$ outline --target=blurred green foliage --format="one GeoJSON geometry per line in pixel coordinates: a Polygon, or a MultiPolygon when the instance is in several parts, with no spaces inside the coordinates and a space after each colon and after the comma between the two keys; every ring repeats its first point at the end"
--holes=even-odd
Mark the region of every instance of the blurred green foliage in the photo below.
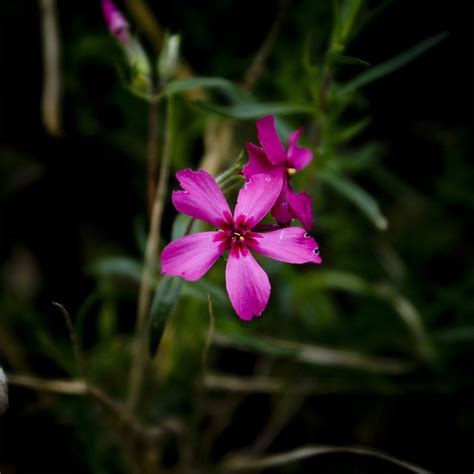
{"type": "MultiPolygon", "coordinates": [[[[173,96],[176,107],[170,186],[175,187],[174,171],[210,162],[214,174],[231,169],[223,178],[230,198],[241,181],[235,176],[243,141],[255,141],[255,119],[275,113],[281,137],[304,125],[304,141],[315,153],[311,166],[295,176],[296,187],[313,195],[318,239],[324,264],[318,268],[261,260],[272,282],[271,302],[262,316],[247,324],[238,319],[229,304],[224,285],[224,266],[221,262],[196,284],[155,275],[150,318],[152,362],[146,368],[145,387],[136,420],[128,420],[123,402],[127,397],[136,302],[147,236],[146,181],[147,103],[143,94],[131,94],[124,59],[102,24],[98,6],[69,13],[58,3],[62,50],[64,138],[45,138],[35,118],[28,118],[24,129],[34,137],[34,147],[21,141],[15,129],[0,142],[4,287],[0,301],[0,361],[12,379],[10,412],[3,420],[12,434],[0,459],[1,472],[34,472],[18,452],[35,452],[43,470],[79,472],[155,472],[231,472],[235,462],[310,444],[367,445],[431,469],[466,470],[468,446],[458,443],[472,436],[471,362],[473,354],[472,290],[474,282],[467,224],[474,202],[468,154],[468,128],[464,122],[414,124],[421,148],[441,156],[435,168],[428,159],[418,164],[404,125],[416,104],[405,103],[396,116],[398,149],[375,124],[393,111],[373,108],[369,92],[378,82],[387,81],[382,92],[404,101],[405,91],[396,89],[398,78],[426,54],[436,59],[438,48],[450,41],[443,26],[409,44],[392,38],[393,55],[380,48],[376,57],[364,57],[356,47],[379,41],[372,26],[389,24],[393,7],[401,9],[396,19],[409,15],[410,6],[354,0],[327,2],[276,3],[254,18],[241,6],[228,1],[205,7],[187,3],[150,10],[156,22],[182,34],[182,63],[194,69],[193,77],[179,74],[160,91],[159,143],[163,144],[166,121],[164,102],[173,96]],[[70,310],[90,381],[119,404],[119,412],[95,398],[30,393],[14,385],[17,374],[73,379],[82,377],[62,320],[49,302],[56,298],[70,310]],[[38,433],[37,425],[45,425],[53,444],[65,452],[65,461],[43,458],[33,447],[33,434],[19,450],[22,429],[38,433]],[[271,27],[279,29],[254,85],[246,82],[245,75],[271,27]],[[41,221],[34,220],[37,237],[19,223],[38,195],[40,217],[53,210],[48,232],[41,231],[41,221]],[[222,44],[216,42],[213,27],[222,35],[222,44]],[[66,441],[58,427],[68,426],[66,441]],[[436,422],[444,433],[430,432],[436,422]],[[447,454],[432,453],[443,444],[447,454]],[[164,432],[157,437],[152,431],[157,425],[164,432]]],[[[324,461],[283,462],[277,472],[400,472],[386,460],[373,461],[331,455],[324,461]]],[[[158,54],[140,12],[141,0],[121,4],[152,59],[158,54]]],[[[190,221],[177,215],[167,199],[161,245],[186,232],[190,221]]],[[[0,10],[17,18],[23,17],[11,1],[0,10]]],[[[428,101],[439,100],[431,88],[428,101]]]]}

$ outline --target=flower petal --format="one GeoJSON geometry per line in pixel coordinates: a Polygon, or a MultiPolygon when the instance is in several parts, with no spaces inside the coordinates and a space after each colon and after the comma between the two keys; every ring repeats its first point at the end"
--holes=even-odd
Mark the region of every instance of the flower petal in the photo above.
{"type": "Polygon", "coordinates": [[[299,138],[303,132],[303,128],[291,133],[289,138],[288,151],[288,162],[291,167],[297,170],[299,170],[307,166],[311,161],[313,157],[311,150],[307,148],[297,146],[297,142],[299,138]]]}
{"type": "Polygon", "coordinates": [[[244,320],[250,320],[255,316],[260,316],[267,305],[270,294],[271,286],[267,275],[246,247],[237,245],[232,247],[229,253],[226,269],[226,287],[232,305],[239,317],[244,320]]]}
{"type": "Polygon", "coordinates": [[[204,275],[217,260],[228,246],[226,235],[222,232],[200,232],[180,238],[172,242],[164,248],[161,258],[162,262],[161,274],[180,276],[189,281],[196,281],[204,275]]]}
{"type": "Polygon", "coordinates": [[[286,193],[290,211],[294,218],[298,219],[309,232],[312,232],[314,229],[314,224],[312,202],[312,197],[305,193],[295,193],[289,186],[286,193]]]}
{"type": "Polygon", "coordinates": [[[275,219],[280,225],[287,226],[290,224],[293,217],[292,213],[290,211],[289,204],[287,198],[286,187],[280,194],[273,207],[271,211],[272,215],[275,219]]]}
{"type": "Polygon", "coordinates": [[[271,209],[278,197],[281,191],[283,182],[281,175],[276,175],[258,174],[252,176],[240,191],[238,196],[234,214],[234,220],[237,225],[243,225],[249,229],[258,224],[271,209]]]}
{"type": "Polygon", "coordinates": [[[243,173],[247,181],[252,175],[262,173],[268,174],[272,174],[279,169],[273,165],[268,159],[263,148],[257,146],[251,143],[247,142],[246,147],[249,157],[249,161],[243,168],[243,173]]]}
{"type": "Polygon", "coordinates": [[[247,234],[246,241],[247,245],[256,251],[270,258],[284,262],[296,264],[309,263],[321,263],[318,246],[316,242],[303,228],[295,227],[289,227],[266,233],[255,233],[247,234]]]}
{"type": "Polygon", "coordinates": [[[188,169],[175,173],[184,191],[174,191],[172,195],[172,201],[177,210],[192,217],[205,221],[220,229],[223,224],[230,222],[231,214],[228,204],[221,190],[211,175],[204,171],[195,171],[188,169]]]}
{"type": "Polygon", "coordinates": [[[283,165],[287,159],[286,151],[276,131],[274,121],[274,116],[272,115],[261,119],[256,123],[258,134],[258,138],[270,162],[276,165],[283,165]]]}

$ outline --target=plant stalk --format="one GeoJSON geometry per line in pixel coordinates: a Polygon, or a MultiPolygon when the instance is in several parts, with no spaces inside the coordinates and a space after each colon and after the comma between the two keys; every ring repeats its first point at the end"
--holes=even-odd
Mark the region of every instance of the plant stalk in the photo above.
{"type": "Polygon", "coordinates": [[[134,350],[130,377],[128,407],[131,412],[135,411],[141,396],[145,371],[147,363],[147,320],[153,289],[153,278],[156,268],[163,213],[168,184],[169,171],[172,148],[174,116],[173,97],[167,98],[165,137],[158,184],[155,192],[151,215],[150,225],[144,260],[144,265],[140,284],[134,342],[134,350]]]}
{"type": "Polygon", "coordinates": [[[158,147],[159,125],[159,102],[152,96],[149,103],[148,124],[149,129],[148,132],[147,163],[147,187],[148,209],[151,217],[156,190],[157,182],[158,147]]]}

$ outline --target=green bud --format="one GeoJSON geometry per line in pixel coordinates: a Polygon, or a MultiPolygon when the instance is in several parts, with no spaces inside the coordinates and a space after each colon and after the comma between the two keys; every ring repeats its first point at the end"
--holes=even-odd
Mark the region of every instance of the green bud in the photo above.
{"type": "Polygon", "coordinates": [[[147,94],[151,92],[152,84],[152,76],[150,63],[148,57],[140,43],[136,37],[131,37],[127,44],[123,45],[124,50],[131,73],[131,84],[133,88],[142,93],[147,94]]]}
{"type": "Polygon", "coordinates": [[[178,65],[180,45],[181,40],[179,35],[175,34],[175,35],[166,36],[163,49],[160,54],[158,61],[158,71],[161,81],[166,81],[174,76],[178,65]]]}

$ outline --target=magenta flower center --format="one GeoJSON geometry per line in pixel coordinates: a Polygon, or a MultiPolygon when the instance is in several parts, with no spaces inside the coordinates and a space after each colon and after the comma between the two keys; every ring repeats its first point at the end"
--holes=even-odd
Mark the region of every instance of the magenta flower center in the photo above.
{"type": "Polygon", "coordinates": [[[247,220],[245,216],[240,216],[235,220],[231,218],[221,224],[220,229],[216,236],[216,239],[223,248],[229,248],[236,253],[241,253],[245,256],[248,251],[247,244],[252,241],[255,241],[258,235],[251,231],[252,220],[247,220]]]}

